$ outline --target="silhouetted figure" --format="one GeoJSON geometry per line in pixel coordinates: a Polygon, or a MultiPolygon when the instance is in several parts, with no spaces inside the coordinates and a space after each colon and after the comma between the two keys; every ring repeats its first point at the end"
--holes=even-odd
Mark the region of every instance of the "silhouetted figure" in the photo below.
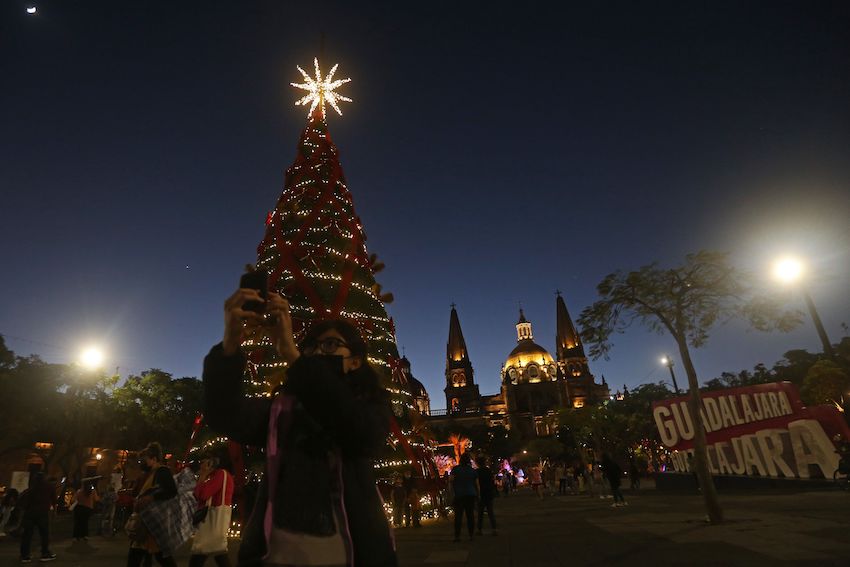
{"type": "Polygon", "coordinates": [[[477,480],[477,473],[471,466],[471,459],[469,453],[464,453],[460,458],[459,464],[453,468],[451,473],[454,491],[454,501],[453,506],[455,515],[454,522],[454,542],[460,541],[460,535],[463,516],[466,513],[469,538],[472,539],[475,527],[475,521],[473,515],[475,500],[478,493],[477,480]]]}

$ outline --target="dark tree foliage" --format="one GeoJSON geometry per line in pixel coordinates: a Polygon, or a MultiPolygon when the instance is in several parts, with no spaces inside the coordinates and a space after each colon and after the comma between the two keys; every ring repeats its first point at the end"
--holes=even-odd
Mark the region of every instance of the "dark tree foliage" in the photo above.
{"type": "MultiPolygon", "coordinates": [[[[784,310],[778,299],[760,291],[753,276],[733,266],[724,252],[701,251],[686,256],[684,264],[673,268],[662,268],[656,262],[627,273],[620,271],[608,274],[597,287],[600,299],[584,310],[578,320],[583,330],[582,337],[593,358],[608,357],[616,334],[622,333],[635,322],[659,333],[668,333],[676,342],[682,364],[687,374],[690,392],[689,403],[691,414],[697,416],[700,403],[698,378],[691,359],[690,349],[705,345],[712,327],[736,317],[746,319],[754,329],[788,331],[801,321],[800,312],[784,310]]],[[[708,468],[704,430],[698,427],[694,437],[695,467],[709,518],[714,523],[722,521],[722,514],[708,468]]]]}
{"type": "Polygon", "coordinates": [[[175,453],[181,456],[187,446],[194,418],[202,408],[202,383],[194,378],[173,379],[172,375],[154,367],[138,376],[130,375],[124,384],[116,389],[114,397],[120,421],[116,424],[120,432],[121,445],[129,447],[141,447],[153,440],[160,442],[166,451],[175,453]]]}
{"type": "Polygon", "coordinates": [[[841,403],[847,397],[850,390],[850,377],[847,372],[832,360],[821,359],[812,366],[807,373],[800,391],[802,401],[807,405],[811,406],[825,404],[841,403]]]}
{"type": "Polygon", "coordinates": [[[8,349],[0,335],[0,432],[0,456],[21,450],[32,449],[36,442],[52,443],[52,449],[41,453],[48,466],[57,464],[69,478],[88,459],[91,448],[139,449],[152,440],[160,441],[166,450],[181,455],[187,446],[193,419],[201,407],[202,384],[194,378],[173,379],[170,374],[156,369],[128,378],[122,385],[118,376],[111,376],[72,365],[46,363],[36,356],[20,357],[8,349]]]}
{"type": "MultiPolygon", "coordinates": [[[[802,388],[813,367],[829,357],[824,353],[811,353],[802,349],[794,349],[786,352],[781,360],[775,363],[773,367],[769,369],[762,363],[756,364],[752,371],[744,370],[737,372],[723,372],[720,377],[713,378],[705,382],[704,389],[709,390],[755,385],[769,382],[788,381],[802,388]]],[[[846,373],[850,370],[850,337],[843,337],[833,348],[836,359],[828,361],[846,373]]]]}

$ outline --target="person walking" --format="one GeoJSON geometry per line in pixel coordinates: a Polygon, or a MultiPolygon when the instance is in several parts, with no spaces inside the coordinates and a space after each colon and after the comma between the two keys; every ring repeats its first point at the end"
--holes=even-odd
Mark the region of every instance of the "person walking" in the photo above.
{"type": "Polygon", "coordinates": [[[9,488],[4,495],[2,501],[0,504],[0,537],[6,536],[5,528],[12,516],[13,511],[17,507],[18,503],[19,494],[17,490],[13,488],[9,488]]]}
{"type": "Polygon", "coordinates": [[[148,558],[151,554],[162,567],[176,567],[176,561],[171,555],[171,550],[161,550],[161,544],[152,533],[156,528],[144,519],[153,510],[157,503],[169,501],[177,498],[177,486],[169,469],[164,463],[162,447],[157,443],[151,443],[140,452],[140,462],[142,469],[147,475],[134,506],[135,511],[139,514],[146,529],[140,535],[137,539],[131,539],[131,546],[128,554],[127,567],[138,567],[150,560],[148,558]]]}
{"type": "Polygon", "coordinates": [[[640,486],[640,471],[637,465],[636,459],[632,458],[630,461],[629,469],[629,473],[630,485],[631,490],[639,490],[640,486]]]}
{"type": "Polygon", "coordinates": [[[73,538],[75,542],[83,542],[88,540],[89,530],[89,520],[94,511],[95,504],[99,501],[98,495],[92,482],[87,480],[84,485],[75,492],[73,507],[73,538]]]}
{"type": "Polygon", "coordinates": [[[55,493],[54,486],[44,478],[44,472],[37,472],[32,476],[29,488],[21,494],[19,505],[22,510],[22,525],[23,531],[20,546],[20,559],[23,564],[32,562],[30,548],[34,530],[38,528],[41,546],[41,562],[56,560],[56,555],[50,551],[49,540],[49,512],[54,509],[55,493]]]}
{"type": "Polygon", "coordinates": [[[559,478],[558,495],[566,495],[567,491],[567,480],[569,475],[567,465],[565,462],[559,464],[557,468],[559,474],[559,478]]]}
{"type": "Polygon", "coordinates": [[[396,475],[391,490],[390,498],[393,511],[393,526],[397,528],[401,527],[407,500],[407,496],[401,476],[396,475]]]}
{"type": "Polygon", "coordinates": [[[611,507],[619,507],[627,505],[620,489],[621,479],[623,472],[620,466],[606,453],[603,456],[601,464],[602,473],[609,484],[614,501],[611,507]]]}
{"type": "Polygon", "coordinates": [[[474,507],[476,498],[478,494],[477,474],[471,465],[471,458],[468,452],[461,454],[459,464],[452,469],[451,473],[454,492],[454,541],[459,543],[463,516],[466,513],[469,539],[472,540],[475,528],[474,507]]]}
{"type": "Polygon", "coordinates": [[[538,466],[533,466],[529,472],[531,487],[538,499],[543,499],[543,478],[541,470],[538,466]]]}
{"type": "Polygon", "coordinates": [[[217,567],[231,567],[228,553],[228,536],[231,520],[234,485],[232,476],[215,456],[202,460],[197,484],[193,492],[199,508],[207,507],[206,517],[199,525],[193,541],[189,567],[203,567],[208,556],[212,556],[217,567]]]}
{"type": "Polygon", "coordinates": [[[296,346],[288,302],[277,293],[269,292],[267,301],[256,289],[240,288],[226,300],[224,338],[205,358],[203,374],[205,415],[212,430],[242,444],[266,447],[264,475],[252,514],[243,530],[239,558],[239,565],[347,565],[392,567],[398,564],[391,532],[375,482],[373,460],[384,447],[392,414],[388,395],[367,359],[368,347],[357,328],[340,318],[313,322],[296,346]],[[241,348],[243,336],[259,337],[263,335],[287,364],[285,384],[267,397],[247,397],[243,390],[243,375],[248,360],[241,348]],[[249,300],[265,306],[262,314],[242,308],[249,300]]]}
{"type": "Polygon", "coordinates": [[[594,461],[592,464],[591,478],[593,486],[593,492],[598,494],[599,499],[605,499],[610,496],[606,495],[605,482],[605,477],[603,474],[600,462],[594,461]]]}
{"type": "Polygon", "coordinates": [[[483,456],[479,456],[476,460],[477,468],[477,477],[479,490],[478,511],[478,527],[477,534],[482,536],[484,511],[486,510],[489,518],[490,525],[493,535],[497,535],[497,530],[496,521],[493,510],[493,504],[497,491],[493,474],[488,465],[487,459],[483,456]]]}
{"type": "Polygon", "coordinates": [[[420,517],[421,515],[419,499],[419,493],[417,479],[413,476],[412,471],[408,470],[404,472],[403,486],[405,491],[406,499],[404,510],[404,526],[408,527],[412,526],[417,528],[421,526],[420,517]]]}
{"type": "Polygon", "coordinates": [[[108,484],[105,492],[103,496],[100,500],[101,504],[101,514],[99,526],[99,535],[110,537],[114,535],[114,517],[116,508],[117,494],[112,484],[108,484]]]}

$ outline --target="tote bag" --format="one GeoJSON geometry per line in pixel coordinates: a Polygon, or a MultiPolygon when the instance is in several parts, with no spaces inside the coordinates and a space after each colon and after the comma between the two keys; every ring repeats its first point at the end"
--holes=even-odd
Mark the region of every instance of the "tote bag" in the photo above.
{"type": "Polygon", "coordinates": [[[227,537],[231,522],[232,506],[224,504],[228,474],[223,470],[223,476],[222,493],[220,505],[212,505],[212,496],[207,502],[208,513],[204,521],[199,524],[192,545],[192,554],[211,555],[226,552],[228,543],[227,537]]]}

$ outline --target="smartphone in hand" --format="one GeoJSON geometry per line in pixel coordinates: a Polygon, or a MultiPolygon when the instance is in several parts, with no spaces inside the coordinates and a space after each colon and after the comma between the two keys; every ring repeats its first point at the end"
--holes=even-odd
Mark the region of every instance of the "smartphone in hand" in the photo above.
{"type": "MultiPolygon", "coordinates": [[[[263,300],[267,300],[268,290],[268,278],[266,272],[258,271],[249,272],[242,275],[239,286],[241,288],[254,289],[258,291],[263,300]]],[[[242,308],[247,311],[251,311],[262,314],[265,310],[265,303],[251,300],[244,303],[242,308]]]]}

